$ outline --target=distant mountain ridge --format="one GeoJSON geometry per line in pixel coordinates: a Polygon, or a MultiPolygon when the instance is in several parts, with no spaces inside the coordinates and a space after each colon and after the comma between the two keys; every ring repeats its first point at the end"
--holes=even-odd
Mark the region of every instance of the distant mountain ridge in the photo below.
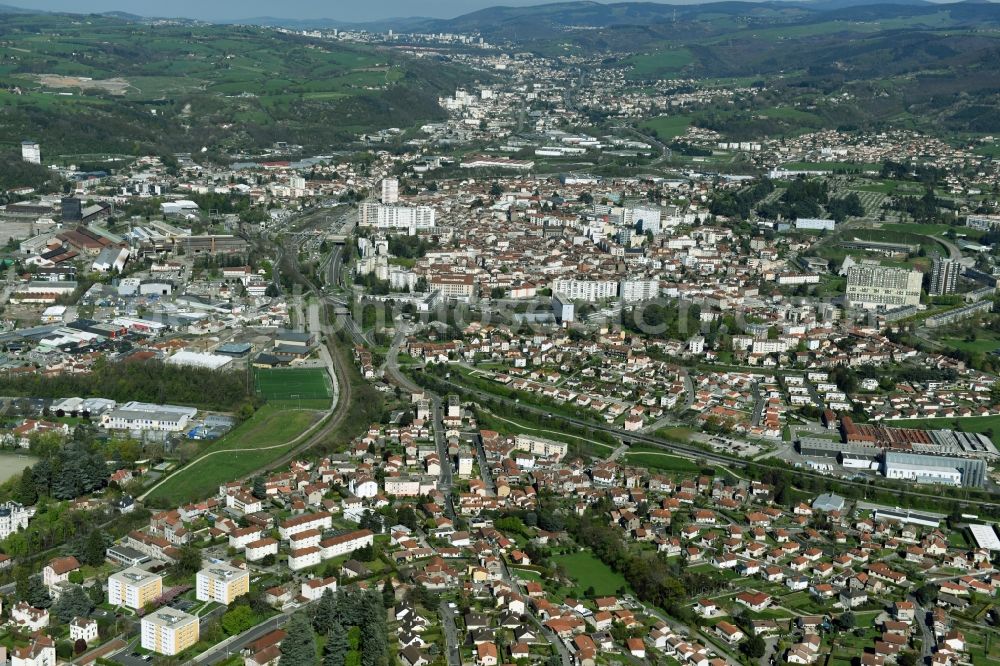
{"type": "MultiPolygon", "coordinates": [[[[521,28],[526,36],[535,37],[540,29],[563,28],[577,26],[600,28],[692,19],[711,14],[746,15],[800,11],[803,18],[850,9],[868,16],[914,15],[903,11],[903,7],[931,12],[943,10],[974,17],[980,7],[990,14],[1000,6],[990,0],[965,0],[955,3],[937,3],[926,0],[885,0],[872,5],[868,0],[729,0],[696,4],[675,4],[652,2],[601,3],[590,0],[572,0],[568,1],[516,7],[499,4],[446,19],[415,16],[391,18],[360,22],[352,22],[331,18],[304,19],[273,16],[239,17],[214,22],[222,25],[245,24],[304,30],[323,29],[412,32],[480,32],[486,34],[504,34],[521,28]]],[[[182,19],[186,17],[146,17],[123,11],[110,11],[102,15],[138,22],[156,19],[182,19]]],[[[0,14],[53,13],[0,3],[0,14]]]]}

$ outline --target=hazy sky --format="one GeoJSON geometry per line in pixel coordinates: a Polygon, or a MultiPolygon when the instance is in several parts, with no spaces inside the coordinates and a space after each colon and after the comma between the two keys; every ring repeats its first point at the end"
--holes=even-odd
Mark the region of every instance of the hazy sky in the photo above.
{"type": "MultiPolygon", "coordinates": [[[[328,18],[345,21],[361,21],[386,18],[420,16],[449,18],[485,7],[497,5],[518,6],[542,4],[541,0],[370,0],[363,2],[351,0],[229,0],[157,0],[0,0],[0,4],[36,9],[75,12],[125,11],[146,16],[184,17],[206,20],[227,20],[264,16],[301,19],[328,18]]],[[[694,4],[700,0],[672,0],[672,4],[694,4]]]]}

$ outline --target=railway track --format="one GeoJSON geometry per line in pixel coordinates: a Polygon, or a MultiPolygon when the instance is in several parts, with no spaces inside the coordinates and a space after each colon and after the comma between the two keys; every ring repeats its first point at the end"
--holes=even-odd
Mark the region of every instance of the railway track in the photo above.
{"type": "MultiPolygon", "coordinates": [[[[657,448],[682,457],[714,463],[724,467],[740,469],[753,469],[776,470],[791,474],[793,478],[810,478],[865,490],[871,489],[878,490],[867,483],[847,479],[835,478],[808,470],[800,469],[791,470],[784,466],[769,464],[765,461],[747,460],[709,451],[693,446],[675,442],[670,442],[640,433],[631,433],[615,427],[565,416],[557,416],[556,418],[583,428],[609,433],[626,443],[639,443],[657,448]]],[[[895,487],[891,489],[896,495],[936,501],[948,500],[963,508],[980,508],[987,507],[1000,512],[1000,502],[990,502],[977,499],[943,498],[940,494],[931,492],[927,493],[895,487]]],[[[455,383],[441,378],[435,379],[452,387],[457,391],[484,400],[493,400],[538,414],[547,415],[551,413],[544,409],[455,383]]]]}

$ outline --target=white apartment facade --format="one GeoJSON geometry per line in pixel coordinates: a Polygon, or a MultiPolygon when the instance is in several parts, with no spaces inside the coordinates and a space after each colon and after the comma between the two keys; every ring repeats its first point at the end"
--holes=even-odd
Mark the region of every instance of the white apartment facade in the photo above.
{"type": "Polygon", "coordinates": [[[559,279],[553,282],[552,290],[574,301],[596,302],[602,300],[614,298],[618,296],[619,282],[612,280],[581,280],[569,278],[571,279],[559,279]]]}
{"type": "Polygon", "coordinates": [[[848,305],[870,309],[882,309],[918,305],[920,301],[922,276],[920,272],[903,268],[883,266],[875,263],[863,263],[849,267],[846,294],[848,305]]]}

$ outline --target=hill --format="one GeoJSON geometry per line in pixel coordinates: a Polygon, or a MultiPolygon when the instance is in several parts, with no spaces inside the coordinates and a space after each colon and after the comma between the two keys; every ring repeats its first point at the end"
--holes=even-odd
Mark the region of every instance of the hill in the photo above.
{"type": "Polygon", "coordinates": [[[820,0],[816,2],[723,2],[677,6],[648,3],[601,4],[592,2],[565,2],[524,8],[493,7],[425,26],[436,31],[482,32],[488,39],[517,41],[518,46],[548,56],[576,55],[605,56],[607,64],[631,64],[627,75],[638,83],[675,77],[764,83],[770,92],[755,104],[745,100],[739,109],[710,109],[693,120],[736,138],[795,133],[805,129],[894,125],[960,132],[1000,132],[1000,116],[992,111],[1000,102],[1000,4],[977,2],[938,4],[916,0],[867,3],[860,0],[820,0]]]}
{"type": "Polygon", "coordinates": [[[9,14],[0,23],[0,144],[13,145],[28,137],[41,139],[47,156],[100,152],[131,154],[149,151],[229,150],[267,146],[278,140],[324,150],[351,140],[363,131],[393,126],[405,128],[442,116],[436,96],[453,90],[465,75],[451,66],[427,67],[388,51],[317,40],[252,26],[218,26],[173,22],[139,22],[113,15],[9,14]]]}

